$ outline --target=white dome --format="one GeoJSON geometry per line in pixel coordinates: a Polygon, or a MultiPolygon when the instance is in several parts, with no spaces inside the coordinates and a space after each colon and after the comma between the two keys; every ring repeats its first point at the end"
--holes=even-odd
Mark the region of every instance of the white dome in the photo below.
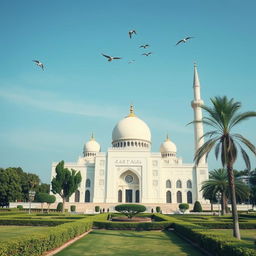
{"type": "Polygon", "coordinates": [[[171,141],[170,140],[168,136],[167,136],[166,140],[161,144],[160,148],[160,152],[163,153],[176,153],[177,151],[176,145],[171,141]]]}
{"type": "Polygon", "coordinates": [[[92,136],[90,140],[90,141],[87,142],[84,146],[84,155],[87,152],[100,152],[100,144],[95,140],[93,136],[92,136]]]}
{"type": "Polygon", "coordinates": [[[118,122],[116,126],[114,128],[112,134],[112,143],[114,143],[120,140],[137,140],[144,141],[150,143],[151,143],[151,133],[149,128],[145,122],[140,119],[134,114],[133,110],[133,106],[131,106],[130,110],[130,114],[126,117],[118,122]]]}

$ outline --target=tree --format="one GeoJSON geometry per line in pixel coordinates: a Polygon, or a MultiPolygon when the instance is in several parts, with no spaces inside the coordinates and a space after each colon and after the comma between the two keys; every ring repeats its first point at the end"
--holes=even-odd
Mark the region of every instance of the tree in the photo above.
{"type": "Polygon", "coordinates": [[[247,170],[250,170],[251,166],[249,157],[242,145],[247,148],[256,155],[256,148],[251,142],[240,134],[234,133],[236,134],[230,133],[237,125],[251,117],[256,117],[256,112],[249,112],[239,113],[241,106],[241,102],[235,102],[234,99],[228,100],[226,96],[222,97],[215,97],[210,99],[213,105],[212,107],[204,105],[200,106],[209,115],[201,120],[190,122],[194,123],[200,122],[212,128],[212,130],[204,134],[203,137],[209,137],[209,140],[204,143],[197,151],[194,158],[196,165],[198,165],[203,156],[206,155],[206,160],[215,145],[215,155],[217,160],[220,152],[221,158],[222,166],[227,168],[232,209],[233,227],[233,235],[240,240],[240,235],[238,217],[236,202],[235,187],[233,168],[235,162],[237,158],[238,151],[239,149],[245,162],[247,170]]]}
{"type": "Polygon", "coordinates": [[[49,193],[47,199],[46,197],[46,202],[48,206],[47,211],[48,213],[49,211],[50,205],[56,201],[56,197],[53,195],[49,195],[49,193]]]}
{"type": "Polygon", "coordinates": [[[82,178],[80,173],[73,169],[69,170],[68,168],[64,168],[64,161],[60,161],[62,162],[59,162],[55,169],[56,173],[56,175],[52,180],[51,185],[52,183],[52,192],[55,194],[59,194],[61,197],[63,201],[63,207],[62,212],[64,212],[65,207],[65,203],[67,199],[68,198],[77,190],[81,182],[82,178]]]}
{"type": "Polygon", "coordinates": [[[22,198],[22,192],[20,184],[20,178],[16,171],[11,168],[7,168],[9,169],[0,169],[0,205],[1,207],[8,206],[9,206],[9,202],[19,200],[22,198]]]}
{"type": "Polygon", "coordinates": [[[181,203],[180,205],[179,203],[179,208],[182,213],[184,214],[184,213],[188,208],[189,210],[189,205],[186,203],[181,203]]]}
{"type": "Polygon", "coordinates": [[[42,203],[41,204],[41,212],[43,212],[43,204],[46,202],[49,195],[50,194],[44,193],[38,192],[40,193],[36,193],[35,197],[35,201],[38,202],[42,203]]]}
{"type": "Polygon", "coordinates": [[[146,209],[146,207],[142,205],[132,204],[123,204],[115,206],[115,210],[122,213],[128,217],[130,219],[136,215],[141,212],[144,212],[146,209]]]}
{"type": "Polygon", "coordinates": [[[256,204],[256,169],[254,169],[254,170],[250,172],[249,180],[250,194],[250,201],[253,207],[253,209],[256,204]]]}
{"type": "Polygon", "coordinates": [[[38,185],[35,190],[36,190],[36,192],[48,193],[49,195],[50,191],[50,184],[42,183],[38,185]]]}

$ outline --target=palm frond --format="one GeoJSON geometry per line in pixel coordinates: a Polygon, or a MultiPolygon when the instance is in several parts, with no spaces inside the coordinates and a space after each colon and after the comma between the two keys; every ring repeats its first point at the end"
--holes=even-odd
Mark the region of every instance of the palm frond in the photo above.
{"type": "Polygon", "coordinates": [[[235,115],[231,120],[229,125],[229,129],[230,129],[241,122],[246,120],[252,117],[256,117],[256,112],[252,111],[247,111],[249,112],[243,112],[245,113],[235,115]]]}
{"type": "Polygon", "coordinates": [[[218,141],[219,137],[215,137],[215,138],[210,139],[206,142],[196,151],[195,155],[194,160],[196,164],[197,166],[199,162],[203,156],[210,152],[213,147],[217,141],[218,141]]]}
{"type": "Polygon", "coordinates": [[[239,140],[241,142],[247,147],[251,150],[250,151],[256,155],[256,147],[247,139],[241,135],[239,134],[233,134],[232,136],[239,140]]]}

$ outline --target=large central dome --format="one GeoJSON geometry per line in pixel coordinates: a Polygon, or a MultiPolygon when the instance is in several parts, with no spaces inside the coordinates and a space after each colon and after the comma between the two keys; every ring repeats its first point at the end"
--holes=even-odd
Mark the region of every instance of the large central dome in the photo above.
{"type": "Polygon", "coordinates": [[[151,143],[151,133],[149,128],[146,123],[137,117],[134,113],[133,106],[131,106],[130,109],[130,114],[126,117],[118,122],[116,126],[114,128],[112,134],[112,143],[114,147],[120,147],[121,143],[122,142],[123,142],[121,147],[126,146],[131,147],[135,146],[135,142],[137,147],[146,147],[148,148],[151,143]]]}

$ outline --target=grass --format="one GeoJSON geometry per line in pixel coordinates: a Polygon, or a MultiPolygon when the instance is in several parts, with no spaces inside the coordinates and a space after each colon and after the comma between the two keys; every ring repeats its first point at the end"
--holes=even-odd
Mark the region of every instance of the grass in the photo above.
{"type": "Polygon", "coordinates": [[[148,231],[137,232],[135,231],[124,231],[102,230],[94,230],[89,234],[57,254],[55,256],[82,256],[86,255],[95,256],[107,255],[109,256],[113,255],[126,256],[130,255],[134,256],[149,255],[159,255],[163,256],[167,255],[184,256],[199,256],[203,255],[189,244],[178,237],[172,232],[148,231]]]}
{"type": "Polygon", "coordinates": [[[27,236],[27,234],[32,234],[36,232],[42,232],[40,233],[47,232],[49,228],[47,227],[42,227],[24,226],[0,226],[0,241],[9,241],[13,239],[19,238],[27,236]]]}

